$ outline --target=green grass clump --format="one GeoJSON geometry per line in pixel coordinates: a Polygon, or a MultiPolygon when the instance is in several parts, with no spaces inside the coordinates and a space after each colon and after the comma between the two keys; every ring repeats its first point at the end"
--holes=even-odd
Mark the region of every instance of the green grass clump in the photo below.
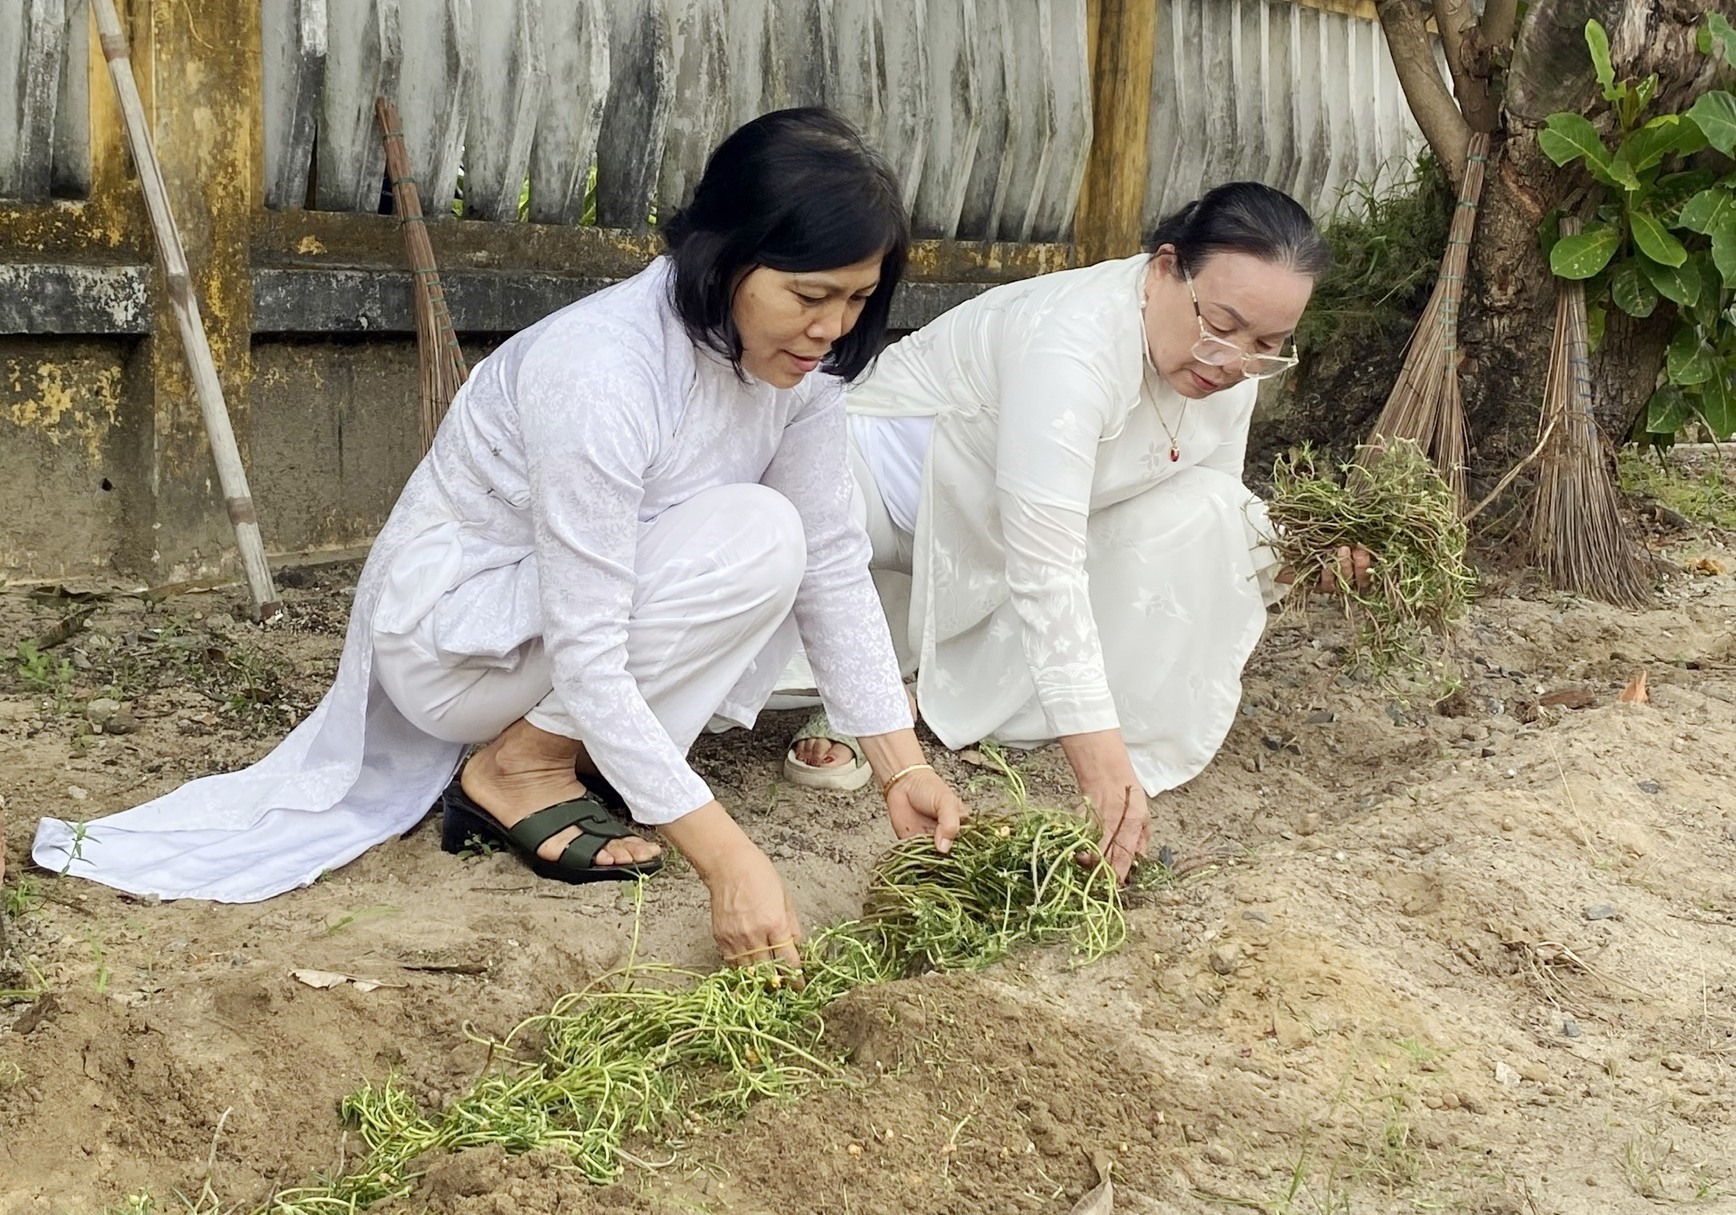
{"type": "Polygon", "coordinates": [[[1721,463],[1712,464],[1698,471],[1634,449],[1625,449],[1618,454],[1617,464],[1621,487],[1627,493],[1644,495],[1693,523],[1736,532],[1736,480],[1729,476],[1721,463]]]}
{"type": "Polygon", "coordinates": [[[1356,655],[1378,677],[1420,673],[1427,669],[1425,639],[1430,630],[1444,637],[1475,591],[1475,578],[1466,560],[1467,530],[1459,518],[1453,495],[1435,467],[1411,442],[1393,444],[1365,464],[1321,469],[1312,451],[1303,448],[1276,462],[1267,509],[1277,531],[1280,559],[1294,570],[1298,585],[1316,585],[1323,572],[1359,628],[1356,655]],[[1369,589],[1359,589],[1341,575],[1337,554],[1342,545],[1368,548],[1374,559],[1369,589]]]}
{"type": "MultiPolygon", "coordinates": [[[[364,1162],[342,1178],[279,1193],[261,1212],[266,1215],[350,1212],[415,1191],[418,1160],[430,1152],[498,1145],[512,1153],[560,1149],[586,1179],[608,1183],[621,1173],[629,1139],[677,1133],[709,1118],[735,1116],[761,1098],[784,1098],[844,1078],[843,1061],[824,1041],[824,1011],[854,988],[937,969],[968,970],[986,966],[1020,944],[1068,939],[1086,962],[1114,950],[1126,936],[1118,888],[1108,867],[1079,865],[1079,856],[1097,852],[1098,825],[1066,812],[1025,808],[969,820],[945,856],[922,836],[893,847],[874,872],[865,917],[821,930],[805,943],[799,974],[771,963],[702,974],[634,961],[516,1027],[503,1041],[488,1043],[499,1061],[441,1114],[426,1116],[396,1080],[365,1087],[344,1101],[342,1112],[368,1146],[364,1162]]],[[[1003,767],[1022,807],[1024,793],[1015,773],[1003,767]]]]}
{"type": "Polygon", "coordinates": [[[1295,337],[1299,348],[1310,352],[1359,346],[1379,335],[1409,331],[1434,285],[1445,246],[1455,202],[1454,192],[1432,157],[1421,157],[1410,180],[1396,189],[1380,195],[1367,183],[1351,183],[1321,231],[1333,253],[1333,265],[1318,283],[1295,337]]]}
{"type": "Polygon", "coordinates": [[[16,674],[23,686],[30,691],[49,694],[57,698],[64,698],[75,677],[74,667],[69,660],[44,652],[34,641],[24,641],[17,646],[14,658],[16,674]]]}

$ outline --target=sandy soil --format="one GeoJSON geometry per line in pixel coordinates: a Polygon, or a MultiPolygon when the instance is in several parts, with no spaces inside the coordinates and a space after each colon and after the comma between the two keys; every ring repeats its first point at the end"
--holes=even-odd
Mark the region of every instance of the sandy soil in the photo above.
{"type": "MultiPolygon", "coordinates": [[[[860,1086],[754,1110],[744,1121],[654,1145],[617,1186],[589,1187],[547,1156],[472,1152],[435,1162],[410,1211],[1063,1212],[1092,1184],[1091,1150],[1115,1155],[1119,1211],[1608,1213],[1680,1206],[1736,1212],[1736,577],[1679,571],[1652,610],[1624,612],[1495,577],[1457,636],[1465,690],[1437,707],[1343,674],[1346,626],[1325,603],[1276,620],[1250,668],[1241,718],[1212,768],[1157,804],[1162,837],[1193,872],[1135,900],[1127,948],[1082,971],[1060,949],[1031,954],[976,977],[932,977],[856,992],[827,1021],[860,1086]],[[1615,704],[1615,695],[1638,668],[1650,675],[1651,704],[1615,704]],[[1538,703],[1561,690],[1584,690],[1582,709],[1538,703]]],[[[39,814],[92,818],[257,756],[321,695],[335,663],[354,567],[289,570],[289,621],[264,630],[242,622],[233,588],[148,599],[106,592],[83,603],[19,586],[0,592],[0,649],[39,637],[73,612],[94,608],[74,639],[0,675],[0,786],[7,802],[5,903],[13,971],[0,998],[0,1213],[98,1212],[148,1190],[164,1211],[205,1186],[235,1205],[339,1167],[354,1151],[335,1104],[361,1082],[396,1072],[430,1105],[460,1090],[484,1060],[470,1033],[496,1035],[625,957],[633,908],[622,890],[539,883],[508,856],[446,857],[428,828],[388,844],[309,888],[259,905],[152,904],[31,870],[27,846],[39,814]],[[378,990],[308,988],[288,973],[302,966],[382,978],[378,990]]],[[[889,840],[874,795],[809,795],[774,780],[792,717],[702,743],[699,766],[788,876],[809,924],[853,916],[870,860],[889,840]]],[[[650,885],[641,951],[678,964],[713,966],[702,887],[679,863],[650,885]]],[[[1691,530],[1653,540],[1675,569],[1736,569],[1726,537],[1691,530]]],[[[1070,792],[1058,751],[1019,756],[1035,800],[1053,803],[1070,792]]],[[[1004,796],[989,774],[949,756],[945,767],[984,806],[1004,796]]]]}

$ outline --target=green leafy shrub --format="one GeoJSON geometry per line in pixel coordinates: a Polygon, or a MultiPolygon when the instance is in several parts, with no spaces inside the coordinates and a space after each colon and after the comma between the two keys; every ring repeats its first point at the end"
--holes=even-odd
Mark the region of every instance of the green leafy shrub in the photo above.
{"type": "MultiPolygon", "coordinates": [[[[1557,239],[1553,223],[1543,233],[1552,270],[1560,277],[1587,281],[1588,326],[1596,346],[1610,305],[1635,318],[1649,317],[1660,307],[1674,308],[1675,326],[1668,350],[1664,378],[1636,424],[1636,437],[1667,438],[1697,417],[1720,439],[1736,433],[1736,106],[1736,96],[1718,88],[1703,93],[1682,113],[1650,114],[1659,83],[1655,73],[1643,80],[1615,79],[1606,31],[1596,20],[1586,25],[1586,39],[1614,127],[1607,138],[1589,118],[1576,112],[1551,114],[1539,138],[1540,148],[1558,165],[1580,164],[1599,186],[1594,214],[1577,234],[1557,239]]],[[[1736,27],[1714,12],[1699,32],[1699,50],[1736,66],[1736,27]]]]}

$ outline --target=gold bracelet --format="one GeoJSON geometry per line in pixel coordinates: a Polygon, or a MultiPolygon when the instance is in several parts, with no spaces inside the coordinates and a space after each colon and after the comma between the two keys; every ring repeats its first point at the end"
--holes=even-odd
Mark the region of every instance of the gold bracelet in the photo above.
{"type": "Polygon", "coordinates": [[[884,797],[888,796],[894,787],[899,781],[915,772],[922,770],[934,771],[931,765],[925,762],[920,762],[901,769],[895,773],[884,782],[881,790],[884,797]]]}

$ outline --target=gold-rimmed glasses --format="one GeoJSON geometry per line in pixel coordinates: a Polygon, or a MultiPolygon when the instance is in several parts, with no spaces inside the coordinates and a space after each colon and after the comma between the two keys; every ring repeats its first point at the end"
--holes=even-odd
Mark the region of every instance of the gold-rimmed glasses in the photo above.
{"type": "Polygon", "coordinates": [[[1204,319],[1190,275],[1184,269],[1184,280],[1188,287],[1200,332],[1200,339],[1191,349],[1191,356],[1205,365],[1221,368],[1238,366],[1245,378],[1257,381],[1273,377],[1297,365],[1299,360],[1293,342],[1289,353],[1269,354],[1249,353],[1234,343],[1210,332],[1204,319]]]}

